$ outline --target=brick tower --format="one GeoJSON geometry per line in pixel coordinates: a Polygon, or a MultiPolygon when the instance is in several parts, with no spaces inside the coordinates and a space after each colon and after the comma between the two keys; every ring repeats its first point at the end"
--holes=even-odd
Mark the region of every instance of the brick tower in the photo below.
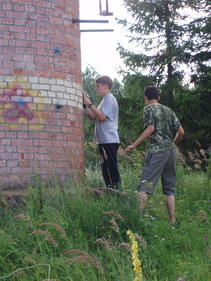
{"type": "Polygon", "coordinates": [[[84,170],[83,133],[83,125],[81,85],[80,44],[80,32],[78,24],[73,24],[71,19],[79,17],[79,0],[0,0],[0,59],[1,63],[0,74],[0,189],[16,189],[26,186],[31,180],[34,172],[39,173],[45,180],[54,175],[64,179],[70,176],[77,178],[84,170]]]}

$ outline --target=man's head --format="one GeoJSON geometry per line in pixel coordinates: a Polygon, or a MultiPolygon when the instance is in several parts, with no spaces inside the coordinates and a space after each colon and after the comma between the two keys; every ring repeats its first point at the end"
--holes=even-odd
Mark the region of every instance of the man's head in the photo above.
{"type": "Polygon", "coordinates": [[[154,86],[151,85],[149,86],[146,88],[145,87],[144,93],[145,101],[149,101],[150,102],[151,100],[155,100],[159,101],[160,97],[160,93],[158,89],[154,86]]]}
{"type": "Polygon", "coordinates": [[[103,96],[111,91],[111,90],[113,83],[111,78],[107,76],[103,76],[99,77],[96,81],[96,91],[99,95],[103,96]]]}

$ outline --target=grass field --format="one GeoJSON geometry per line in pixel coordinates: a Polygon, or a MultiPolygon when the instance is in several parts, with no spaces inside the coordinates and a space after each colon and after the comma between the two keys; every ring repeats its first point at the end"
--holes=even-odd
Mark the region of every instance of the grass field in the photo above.
{"type": "Polygon", "coordinates": [[[181,276],[186,281],[211,281],[210,262],[211,255],[210,230],[210,185],[206,172],[188,172],[182,167],[178,166],[177,205],[177,218],[181,225],[175,226],[169,224],[163,197],[159,184],[154,195],[150,199],[144,213],[140,214],[136,198],[136,187],[139,181],[140,161],[131,163],[127,159],[121,163],[122,187],[123,195],[117,195],[109,193],[97,197],[92,191],[95,186],[102,186],[102,178],[98,168],[93,171],[88,168],[85,181],[79,185],[69,184],[63,185],[55,181],[47,192],[41,182],[37,180],[33,186],[29,188],[29,194],[22,207],[9,208],[2,195],[0,202],[0,279],[5,280],[38,281],[48,280],[67,281],[131,281],[135,280],[131,256],[131,245],[126,231],[131,230],[136,236],[143,275],[141,281],[177,281],[181,276]]]}

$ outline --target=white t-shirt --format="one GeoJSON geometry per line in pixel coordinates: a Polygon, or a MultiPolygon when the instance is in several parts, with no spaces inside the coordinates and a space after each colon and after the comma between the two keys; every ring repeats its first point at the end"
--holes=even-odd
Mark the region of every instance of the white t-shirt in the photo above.
{"type": "Polygon", "coordinates": [[[118,105],[116,99],[111,92],[105,96],[103,98],[101,102],[98,107],[98,109],[108,117],[105,120],[101,121],[97,119],[96,121],[95,132],[95,139],[97,144],[112,143],[120,143],[120,141],[118,133],[118,116],[119,112],[118,105]]]}

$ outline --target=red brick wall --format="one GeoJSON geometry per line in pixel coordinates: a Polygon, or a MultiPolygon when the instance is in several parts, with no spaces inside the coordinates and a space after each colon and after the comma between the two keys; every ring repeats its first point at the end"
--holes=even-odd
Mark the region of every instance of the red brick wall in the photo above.
{"type": "Polygon", "coordinates": [[[0,0],[0,57],[1,61],[0,76],[0,189],[7,188],[18,188],[26,185],[31,179],[33,171],[38,171],[45,179],[54,174],[62,178],[83,173],[84,169],[83,130],[82,100],[81,93],[80,34],[78,25],[72,23],[72,18],[79,18],[79,0],[0,0]]]}

